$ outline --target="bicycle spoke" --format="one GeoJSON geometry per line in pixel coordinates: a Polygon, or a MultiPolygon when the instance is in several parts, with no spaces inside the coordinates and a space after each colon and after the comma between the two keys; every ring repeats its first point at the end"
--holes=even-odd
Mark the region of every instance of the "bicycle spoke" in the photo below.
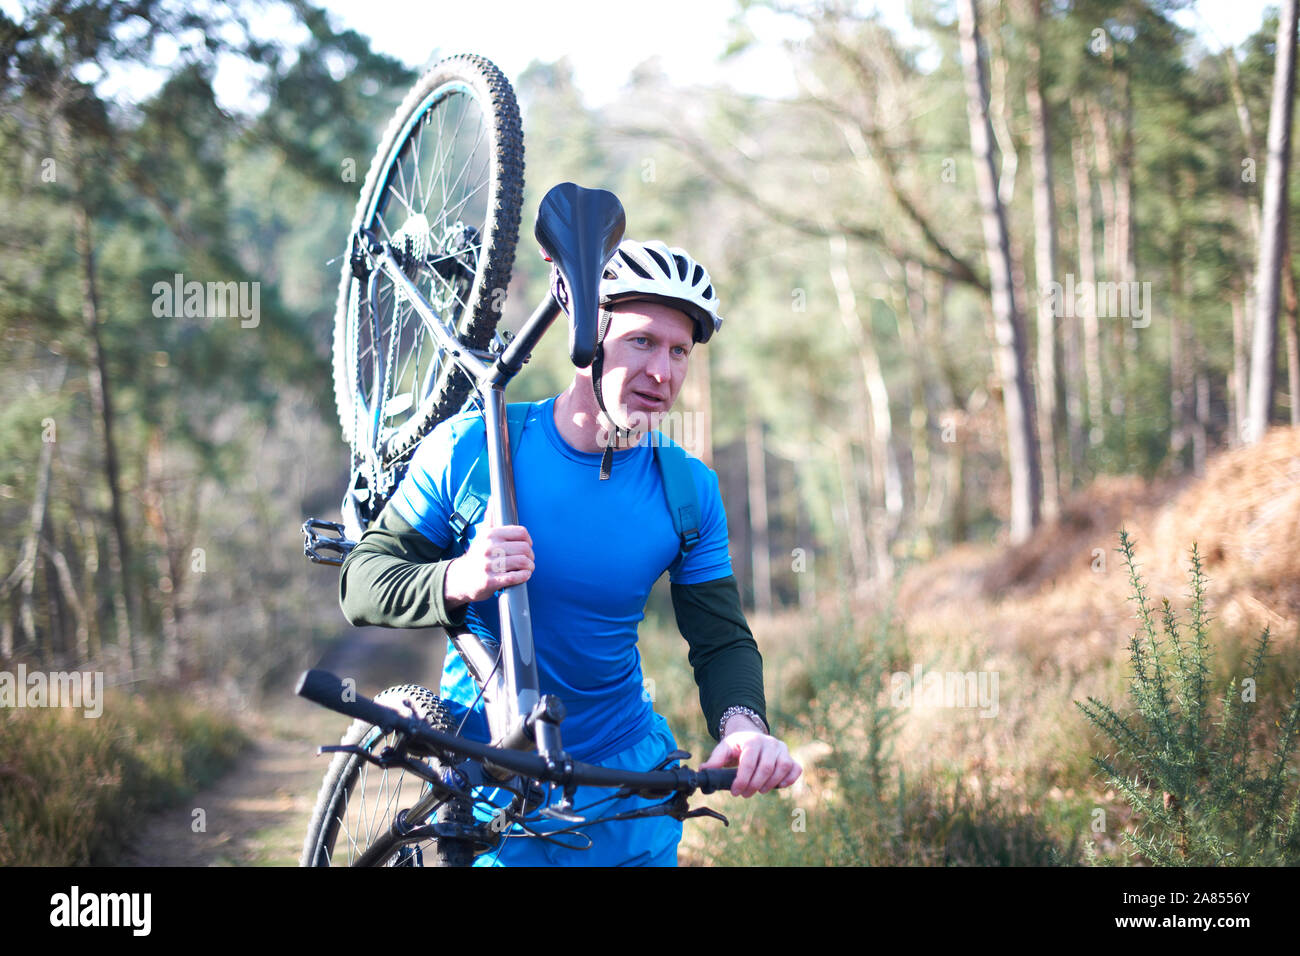
{"type": "Polygon", "coordinates": [[[432,197],[435,183],[441,185],[438,171],[442,169],[445,163],[444,152],[444,145],[448,142],[445,138],[442,121],[445,110],[435,110],[438,128],[435,151],[434,166],[428,179],[428,186],[422,202],[422,213],[427,213],[429,201],[432,197]]]}
{"type": "Polygon", "coordinates": [[[454,159],[456,146],[460,141],[460,132],[469,111],[468,104],[462,103],[455,130],[447,140],[449,144],[449,151],[440,164],[441,190],[441,197],[442,201],[439,212],[439,224],[445,235],[449,220],[447,215],[449,196],[446,174],[449,162],[454,159]]]}
{"type": "Polygon", "coordinates": [[[456,145],[460,142],[460,135],[461,129],[469,112],[469,103],[461,102],[456,127],[452,134],[447,140],[449,144],[449,151],[444,157],[440,165],[442,203],[440,209],[442,226],[446,229],[447,219],[446,212],[448,203],[449,193],[447,185],[446,173],[449,162],[454,158],[456,145]]]}
{"type": "MultiPolygon", "coordinates": [[[[417,198],[421,194],[420,181],[420,169],[421,163],[420,154],[423,137],[421,127],[426,125],[426,118],[422,116],[413,129],[412,136],[408,141],[412,146],[412,162],[413,188],[411,192],[411,199],[417,198]]],[[[409,202],[407,208],[411,208],[409,202]]]]}
{"type": "MultiPolygon", "coordinates": [[[[402,158],[402,150],[399,150],[395,162],[394,168],[400,182],[402,191],[406,190],[404,164],[402,158]]],[[[400,197],[400,191],[394,189],[391,175],[385,184],[385,194],[391,192],[400,197]]]]}
{"type": "MultiPolygon", "coordinates": [[[[452,184],[453,192],[458,188],[461,181],[478,155],[478,151],[486,132],[486,128],[481,125],[474,144],[470,150],[463,167],[452,184]]],[[[476,192],[477,188],[456,205],[455,209],[458,213],[471,196],[476,192]]],[[[480,187],[486,185],[486,180],[480,183],[480,187]]]]}
{"type": "Polygon", "coordinates": [[[392,188],[390,183],[389,191],[408,211],[409,215],[414,216],[416,212],[406,197],[392,188]]]}

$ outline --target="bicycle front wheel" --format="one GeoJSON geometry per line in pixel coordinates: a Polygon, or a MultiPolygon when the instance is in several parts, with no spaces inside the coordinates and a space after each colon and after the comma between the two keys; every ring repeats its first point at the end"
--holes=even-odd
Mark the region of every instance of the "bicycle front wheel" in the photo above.
{"type": "MultiPolygon", "coordinates": [[[[301,866],[354,866],[379,839],[385,838],[397,814],[414,806],[426,794],[427,782],[402,770],[383,770],[354,754],[339,753],[334,756],[319,793],[300,861],[301,866]]],[[[474,844],[445,838],[394,846],[385,859],[374,861],[377,866],[470,866],[474,857],[474,844]]],[[[374,698],[378,704],[418,715],[434,729],[450,733],[456,731],[452,716],[431,691],[414,684],[386,689],[374,698]]],[[[385,734],[366,721],[356,720],[341,740],[342,745],[357,746],[376,754],[395,743],[395,734],[385,734]]],[[[470,808],[447,802],[437,813],[437,821],[474,825],[470,808]]],[[[428,758],[435,771],[445,770],[436,759],[428,758]]]]}
{"type": "Polygon", "coordinates": [[[355,240],[362,229],[391,246],[414,283],[465,347],[486,349],[500,317],[518,238],[523,182],[523,132],[512,87],[497,67],[482,57],[466,55],[443,59],[420,79],[401,104],[378,146],[358,202],[343,266],[336,309],[333,360],[335,396],[344,439],[354,447],[354,466],[371,469],[372,489],[380,498],[392,489],[393,472],[430,428],[462,408],[470,392],[470,380],[445,358],[410,303],[382,273],[374,279],[354,267],[355,240]]]}

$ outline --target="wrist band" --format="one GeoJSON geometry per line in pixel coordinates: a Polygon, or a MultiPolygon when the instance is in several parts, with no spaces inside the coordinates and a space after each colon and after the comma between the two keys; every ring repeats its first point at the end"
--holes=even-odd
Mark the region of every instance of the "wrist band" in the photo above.
{"type": "Polygon", "coordinates": [[[719,722],[719,741],[725,734],[725,728],[729,719],[734,716],[743,714],[751,718],[761,726],[765,734],[770,734],[770,730],[766,722],[753,710],[744,706],[734,705],[724,711],[719,722]]]}

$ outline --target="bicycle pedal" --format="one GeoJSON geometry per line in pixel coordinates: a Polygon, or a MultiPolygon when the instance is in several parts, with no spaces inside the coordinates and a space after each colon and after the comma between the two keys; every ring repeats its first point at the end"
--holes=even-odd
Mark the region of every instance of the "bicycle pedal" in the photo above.
{"type": "Polygon", "coordinates": [[[340,566],[357,542],[347,539],[344,526],[338,523],[313,518],[305,521],[302,527],[304,538],[304,555],[316,563],[340,566]],[[322,531],[334,532],[323,535],[322,531]]]}

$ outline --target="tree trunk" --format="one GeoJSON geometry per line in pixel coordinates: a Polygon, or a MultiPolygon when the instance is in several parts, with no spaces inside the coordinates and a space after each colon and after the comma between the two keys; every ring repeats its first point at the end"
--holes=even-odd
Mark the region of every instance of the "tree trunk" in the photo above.
{"type": "Polygon", "coordinates": [[[871,577],[869,546],[866,525],[862,512],[860,495],[853,458],[852,445],[846,436],[835,439],[834,449],[841,487],[845,525],[844,530],[848,541],[855,591],[861,593],[865,584],[871,577]]]}
{"type": "Polygon", "coordinates": [[[1294,89],[1297,0],[1285,0],[1281,6],[1277,40],[1273,95],[1268,134],[1268,154],[1256,288],[1256,313],[1252,348],[1247,432],[1244,439],[1250,444],[1259,441],[1268,427],[1272,411],[1276,369],[1278,309],[1286,226],[1288,171],[1290,157],[1292,112],[1294,89]]]}
{"type": "Polygon", "coordinates": [[[1231,298],[1231,307],[1233,326],[1233,365],[1229,395],[1231,425],[1230,434],[1230,445],[1235,448],[1241,444],[1246,431],[1249,357],[1248,353],[1247,306],[1244,295],[1239,296],[1235,290],[1231,298]]]}
{"type": "Polygon", "coordinates": [[[815,553],[813,534],[808,521],[801,487],[800,474],[801,456],[788,458],[782,457],[779,471],[781,500],[790,508],[789,525],[791,534],[790,549],[787,553],[790,560],[793,583],[796,589],[795,599],[800,610],[811,610],[815,605],[814,559],[815,553]]]}
{"type": "Polygon", "coordinates": [[[686,450],[700,459],[709,467],[713,467],[713,452],[711,426],[711,381],[709,357],[710,353],[708,349],[696,354],[697,358],[691,365],[683,390],[681,405],[684,410],[684,416],[689,415],[691,426],[689,430],[683,425],[683,435],[691,440],[686,450]]]}
{"type": "Polygon", "coordinates": [[[1186,465],[1185,451],[1191,441],[1194,416],[1195,360],[1192,343],[1193,333],[1190,322],[1184,317],[1189,313],[1186,291],[1186,223],[1183,211],[1184,186],[1187,197],[1195,197],[1195,186],[1171,168],[1168,175],[1170,203],[1172,208],[1174,225],[1170,258],[1170,290],[1172,305],[1169,318],[1171,456],[1175,473],[1181,472],[1186,465]]]}
{"type": "MultiPolygon", "coordinates": [[[[1134,215],[1135,203],[1132,98],[1130,65],[1126,61],[1117,71],[1119,79],[1119,104],[1118,115],[1120,123],[1119,152],[1116,170],[1116,265],[1119,272],[1119,281],[1132,291],[1137,273],[1134,215]]],[[[1142,340],[1129,316],[1122,316],[1116,327],[1118,333],[1121,376],[1125,388],[1115,391],[1122,403],[1127,400],[1128,383],[1133,380],[1132,369],[1144,363],[1142,340]]],[[[1121,406],[1121,413],[1125,428],[1126,454],[1130,463],[1136,462],[1139,453],[1138,414],[1124,414],[1121,406]]]]}
{"type": "MultiPolygon", "coordinates": [[[[1246,428],[1248,401],[1247,353],[1249,304],[1239,301],[1234,289],[1231,303],[1233,322],[1233,366],[1228,393],[1230,427],[1229,432],[1229,446],[1234,447],[1239,445],[1246,428]]],[[[1255,131],[1255,127],[1241,83],[1240,70],[1233,49],[1227,48],[1221,53],[1247,157],[1257,163],[1263,150],[1255,131]]],[[[1259,204],[1243,198],[1250,227],[1250,236],[1258,250],[1262,229],[1259,204]]],[[[1290,256],[1288,247],[1285,269],[1290,272],[1290,256]]],[[[1294,282],[1290,289],[1294,293],[1294,282]]]]}
{"type": "MultiPolygon", "coordinates": [[[[1083,480],[1087,439],[1085,432],[1085,413],[1086,385],[1081,334],[1081,323],[1076,310],[1072,305],[1057,314],[1058,336],[1060,344],[1057,399],[1060,404],[1057,417],[1058,427],[1064,427],[1063,443],[1064,448],[1058,459],[1060,466],[1058,480],[1063,493],[1076,489],[1083,480]]],[[[1061,211],[1069,207],[1065,184],[1057,180],[1055,202],[1058,228],[1069,228],[1063,224],[1061,211]]],[[[1061,273],[1057,272],[1057,280],[1061,280],[1061,273]]]]}
{"type": "Polygon", "coordinates": [[[1026,97],[1029,119],[1035,236],[1035,273],[1037,285],[1037,417],[1038,435],[1042,452],[1044,520],[1054,520],[1058,514],[1060,488],[1056,455],[1057,449],[1058,341],[1055,306],[1060,298],[1049,294],[1056,280],[1057,244],[1057,221],[1051,164],[1050,119],[1040,84],[1041,54],[1039,43],[1041,12],[1039,0],[1030,0],[1032,24],[1029,34],[1026,97]]]}
{"type": "Polygon", "coordinates": [[[59,587],[65,601],[73,613],[75,624],[75,646],[76,662],[80,665],[88,661],[89,632],[85,609],[76,592],[70,567],[64,555],[50,542],[42,541],[42,549],[56,574],[59,587]]]}
{"type": "Polygon", "coordinates": [[[837,295],[838,313],[859,358],[865,395],[864,405],[868,427],[866,436],[871,466],[870,504],[874,513],[869,512],[868,532],[875,558],[875,573],[879,580],[886,581],[892,577],[893,569],[889,543],[901,517],[902,507],[901,480],[892,453],[892,415],[882,370],[871,332],[858,312],[847,264],[847,242],[841,234],[829,237],[830,254],[829,271],[837,295]]]}
{"type": "Polygon", "coordinates": [[[175,516],[170,515],[164,491],[165,480],[161,429],[153,428],[147,442],[145,477],[143,492],[144,517],[157,542],[160,553],[156,561],[158,593],[160,597],[162,650],[159,672],[163,678],[174,679],[179,675],[183,656],[179,617],[178,600],[183,581],[181,549],[187,546],[187,540],[177,541],[175,516]]]}
{"type": "Polygon", "coordinates": [[[1097,172],[1097,180],[1101,202],[1103,233],[1102,241],[1103,251],[1103,263],[1105,278],[1112,281],[1118,279],[1116,222],[1116,191],[1113,178],[1114,163],[1109,126],[1105,112],[1098,102],[1090,98],[1086,100],[1087,115],[1090,122],[1097,172]]]}
{"type": "MultiPolygon", "coordinates": [[[[1100,329],[1095,306],[1095,293],[1097,278],[1095,254],[1094,215],[1091,178],[1089,172],[1084,136],[1081,125],[1080,135],[1072,139],[1072,153],[1076,207],[1078,255],[1081,287],[1094,291],[1072,306],[1081,322],[1084,351],[1084,372],[1087,395],[1089,427],[1088,439],[1090,447],[1098,447],[1104,440],[1103,379],[1102,375],[1100,329]]],[[[1082,120],[1081,113],[1076,113],[1076,120],[1082,120]]]]}
{"type": "Polygon", "coordinates": [[[103,660],[103,646],[98,609],[98,591],[96,584],[99,567],[99,547],[96,527],[93,519],[87,518],[84,525],[78,525],[84,555],[82,563],[83,592],[90,607],[88,618],[87,652],[84,659],[89,660],[103,660]]]}
{"type": "Polygon", "coordinates": [[[1009,236],[1004,209],[998,197],[990,121],[987,109],[987,83],[980,43],[976,0],[960,0],[958,7],[962,56],[966,83],[969,122],[977,188],[981,203],[984,234],[990,273],[991,304],[997,339],[997,362],[1001,378],[1008,439],[1008,462],[1011,474],[1011,542],[1018,543],[1027,539],[1039,522],[1042,481],[1035,426],[1034,389],[1028,373],[1027,352],[1023,324],[1014,302],[1009,236]]]}
{"type": "Polygon", "coordinates": [[[76,240],[82,267],[83,318],[86,324],[91,354],[87,373],[91,403],[104,445],[105,474],[109,492],[114,547],[110,562],[119,579],[114,590],[114,604],[120,653],[125,654],[127,668],[134,672],[137,661],[131,622],[140,620],[132,586],[130,552],[121,493],[111,396],[106,363],[101,341],[96,278],[89,212],[82,203],[76,206],[76,240]]]}
{"type": "MultiPolygon", "coordinates": [[[[1001,24],[993,21],[987,34],[986,46],[988,50],[989,82],[990,89],[988,98],[990,121],[1001,165],[998,181],[997,195],[1004,206],[1010,206],[1013,202],[1019,158],[1008,119],[1008,63],[999,40],[1001,24]]],[[[1000,8],[995,4],[991,17],[996,16],[1000,8]]]]}
{"type": "Polygon", "coordinates": [[[1282,265],[1282,277],[1284,312],[1284,327],[1286,335],[1286,354],[1288,378],[1288,391],[1290,422],[1293,426],[1300,425],[1300,338],[1297,327],[1300,317],[1300,307],[1292,262],[1290,242],[1288,234],[1284,239],[1284,251],[1282,265]]]}
{"type": "Polygon", "coordinates": [[[21,569],[19,617],[23,639],[29,651],[37,646],[38,638],[35,620],[34,599],[38,551],[46,514],[54,441],[45,441],[43,435],[27,535],[24,541],[19,565],[21,569]]]}
{"type": "Polygon", "coordinates": [[[766,465],[762,422],[755,409],[751,407],[748,414],[746,432],[748,496],[751,533],[751,566],[755,612],[770,615],[773,608],[771,578],[771,552],[768,513],[766,465]]]}
{"type": "MultiPolygon", "coordinates": [[[[1102,214],[1103,280],[1108,281],[1122,281],[1123,265],[1120,261],[1120,209],[1123,199],[1116,171],[1115,152],[1108,113],[1099,102],[1091,98],[1086,101],[1091,125],[1102,214]]],[[[1111,322],[1105,328],[1105,335],[1111,345],[1101,356],[1106,365],[1104,372],[1108,388],[1108,410],[1111,422],[1123,431],[1126,444],[1133,434],[1125,410],[1126,390],[1129,379],[1126,335],[1121,325],[1110,316],[1111,322]]]]}
{"type": "Polygon", "coordinates": [[[935,519],[936,486],[929,428],[937,419],[930,359],[923,342],[926,337],[930,319],[926,312],[926,274],[920,263],[910,259],[903,268],[904,302],[901,308],[896,308],[900,336],[912,370],[911,407],[909,418],[913,462],[914,520],[918,535],[918,556],[929,557],[934,553],[933,535],[935,519]]]}
{"type": "MultiPolygon", "coordinates": [[[[1129,69],[1126,64],[1117,71],[1119,79],[1119,114],[1120,122],[1119,153],[1116,165],[1116,193],[1115,222],[1116,242],[1115,255],[1119,281],[1127,283],[1136,281],[1136,260],[1135,233],[1133,211],[1135,207],[1133,164],[1134,156],[1131,80],[1129,69]]],[[[1131,322],[1125,322],[1124,327],[1128,336],[1133,337],[1135,332],[1131,322]]]]}
{"type": "MultiPolygon", "coordinates": [[[[1171,279],[1171,293],[1174,309],[1170,319],[1170,453],[1173,474],[1181,474],[1185,468],[1184,452],[1187,446],[1188,435],[1187,426],[1187,394],[1186,383],[1188,359],[1184,339],[1184,322],[1179,314],[1181,293],[1181,280],[1176,270],[1171,279]]],[[[1180,269],[1175,262],[1174,269],[1180,269]]]]}
{"type": "MultiPolygon", "coordinates": [[[[1233,99],[1245,149],[1248,157],[1257,162],[1261,152],[1261,147],[1256,137],[1253,122],[1241,83],[1239,66],[1232,48],[1226,48],[1222,54],[1229,82],[1229,87],[1233,99]]],[[[1258,206],[1251,201],[1247,205],[1252,238],[1258,245],[1261,229],[1260,214],[1258,206]]]]}
{"type": "MultiPolygon", "coordinates": [[[[969,517],[966,487],[965,455],[966,451],[966,432],[964,428],[956,428],[948,464],[948,484],[951,499],[950,526],[951,541],[954,545],[965,541],[969,534],[969,517]]],[[[961,424],[966,423],[963,416],[961,424]]]]}
{"type": "Polygon", "coordinates": [[[1210,384],[1203,357],[1198,348],[1196,379],[1196,402],[1195,425],[1193,431],[1193,460],[1194,474],[1198,477],[1204,477],[1208,454],[1208,428],[1210,420],[1210,384]]]}

